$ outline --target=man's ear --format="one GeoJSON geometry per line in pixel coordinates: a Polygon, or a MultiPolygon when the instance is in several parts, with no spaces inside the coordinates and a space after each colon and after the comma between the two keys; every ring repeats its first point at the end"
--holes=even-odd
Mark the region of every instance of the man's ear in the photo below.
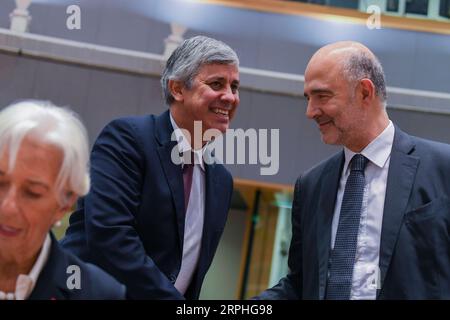
{"type": "Polygon", "coordinates": [[[375,87],[373,83],[370,79],[365,78],[361,80],[360,81],[360,92],[362,99],[364,102],[368,102],[372,101],[375,97],[376,96],[376,92],[375,87]]]}
{"type": "Polygon", "coordinates": [[[182,82],[181,81],[173,80],[169,80],[168,83],[169,90],[173,97],[175,101],[182,102],[183,102],[184,97],[183,96],[183,92],[184,86],[182,82]]]}

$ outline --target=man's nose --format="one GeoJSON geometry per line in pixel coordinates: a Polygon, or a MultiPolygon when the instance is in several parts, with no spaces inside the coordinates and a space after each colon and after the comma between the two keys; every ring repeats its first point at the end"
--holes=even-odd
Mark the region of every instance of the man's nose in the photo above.
{"type": "Polygon", "coordinates": [[[224,93],[221,98],[224,101],[231,103],[235,103],[237,99],[237,93],[233,93],[233,91],[231,87],[227,87],[226,91],[224,93]]]}
{"type": "Polygon", "coordinates": [[[319,115],[320,115],[320,111],[319,108],[315,107],[313,103],[309,100],[307,105],[306,114],[306,115],[309,119],[313,119],[319,115]]]}

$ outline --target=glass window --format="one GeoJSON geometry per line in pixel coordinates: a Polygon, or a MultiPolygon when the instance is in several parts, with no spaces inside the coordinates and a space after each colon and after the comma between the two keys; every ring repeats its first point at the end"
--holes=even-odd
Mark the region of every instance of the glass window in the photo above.
{"type": "Polygon", "coordinates": [[[388,0],[386,6],[386,11],[391,12],[398,12],[399,8],[399,0],[388,0]]]}
{"type": "Polygon", "coordinates": [[[405,13],[416,14],[423,15],[427,15],[428,13],[428,4],[429,0],[409,0],[411,1],[406,1],[405,13]]]}
{"type": "Polygon", "coordinates": [[[336,7],[357,9],[358,7],[358,1],[352,0],[290,0],[296,2],[300,2],[314,4],[326,5],[336,7]]]}
{"type": "Polygon", "coordinates": [[[450,0],[441,0],[440,4],[440,8],[439,15],[443,17],[450,18],[450,0]]]}
{"type": "Polygon", "coordinates": [[[329,3],[330,6],[340,7],[343,8],[358,9],[358,1],[350,0],[330,0],[329,3]]]}

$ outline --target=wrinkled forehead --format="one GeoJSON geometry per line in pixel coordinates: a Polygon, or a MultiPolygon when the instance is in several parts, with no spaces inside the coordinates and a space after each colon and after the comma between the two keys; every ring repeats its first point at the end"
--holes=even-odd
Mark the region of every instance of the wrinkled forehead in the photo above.
{"type": "Polygon", "coordinates": [[[346,56],[344,52],[339,52],[333,51],[331,52],[319,52],[314,55],[309,62],[305,71],[305,77],[313,75],[327,75],[331,73],[341,72],[344,65],[345,60],[346,56]]]}
{"type": "Polygon", "coordinates": [[[231,72],[239,74],[239,67],[235,63],[227,62],[210,62],[208,63],[204,63],[200,65],[198,69],[198,73],[202,73],[202,72],[206,73],[210,73],[219,72],[219,73],[224,72],[231,72]]]}
{"type": "Polygon", "coordinates": [[[342,72],[342,66],[333,59],[319,57],[319,58],[311,60],[306,69],[305,74],[305,80],[304,84],[305,90],[310,89],[317,89],[318,87],[331,86],[338,83],[343,81],[342,72]]]}
{"type": "Polygon", "coordinates": [[[214,79],[225,80],[230,83],[235,83],[239,84],[239,70],[237,64],[228,64],[214,63],[212,64],[205,64],[200,68],[198,73],[196,74],[194,79],[197,81],[204,81],[208,79],[214,79]]]}

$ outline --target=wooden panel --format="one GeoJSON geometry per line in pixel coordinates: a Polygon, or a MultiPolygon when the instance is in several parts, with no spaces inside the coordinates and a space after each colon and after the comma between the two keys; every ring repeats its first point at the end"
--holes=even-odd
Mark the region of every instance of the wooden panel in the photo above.
{"type": "Polygon", "coordinates": [[[278,209],[271,204],[271,199],[265,199],[264,194],[259,207],[259,215],[255,230],[252,254],[250,261],[250,266],[247,289],[245,298],[247,299],[256,295],[267,289],[270,276],[272,261],[272,256],[275,237],[275,233],[278,215],[278,209]]]}
{"type": "Polygon", "coordinates": [[[240,294],[244,285],[246,285],[245,299],[255,296],[267,289],[270,277],[272,262],[272,258],[279,208],[274,205],[275,198],[274,195],[278,192],[292,192],[292,186],[279,184],[267,183],[262,183],[256,181],[234,178],[235,192],[239,192],[244,199],[248,206],[247,213],[246,232],[242,246],[242,253],[239,285],[236,294],[236,298],[240,298],[240,294]],[[251,230],[255,217],[251,214],[255,211],[254,205],[258,206],[257,218],[253,235],[252,247],[249,248],[251,234],[251,230]],[[245,284],[244,273],[248,262],[248,275],[245,284]],[[261,192],[258,205],[255,202],[257,192],[261,192]],[[249,250],[251,250],[251,255],[249,261],[247,261],[249,250]]]}

